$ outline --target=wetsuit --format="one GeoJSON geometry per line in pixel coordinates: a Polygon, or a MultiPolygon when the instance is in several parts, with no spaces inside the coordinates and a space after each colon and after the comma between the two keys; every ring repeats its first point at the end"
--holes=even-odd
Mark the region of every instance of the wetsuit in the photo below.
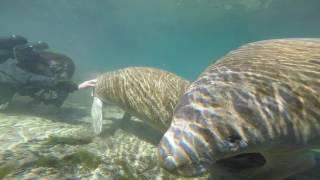
{"type": "Polygon", "coordinates": [[[70,80],[64,80],[58,79],[54,77],[50,77],[29,72],[21,68],[17,64],[17,60],[13,59],[9,59],[4,63],[0,64],[0,105],[5,104],[10,102],[13,96],[17,93],[21,95],[26,95],[34,98],[36,101],[45,103],[46,104],[52,104],[57,106],[61,106],[66,98],[67,98],[68,94],[78,89],[78,85],[70,80]]]}
{"type": "Polygon", "coordinates": [[[33,44],[28,44],[24,37],[14,35],[7,38],[0,38],[0,109],[2,104],[8,104],[11,100],[15,93],[19,93],[20,95],[29,96],[39,102],[43,102],[47,104],[53,104],[57,106],[61,106],[69,93],[77,89],[77,84],[67,79],[61,79],[54,76],[56,75],[46,60],[41,57],[38,51],[49,48],[46,42],[40,42],[33,44]]]}
{"type": "Polygon", "coordinates": [[[54,78],[48,77],[41,75],[36,74],[26,71],[18,66],[17,65],[17,60],[13,59],[9,59],[0,65],[0,104],[6,103],[12,99],[13,95],[26,85],[30,85],[34,87],[49,87],[55,85],[56,81],[54,78]]]}
{"type": "Polygon", "coordinates": [[[15,46],[19,45],[23,45],[28,43],[27,39],[25,37],[17,35],[13,35],[5,37],[0,37],[0,64],[11,58],[14,58],[13,49],[15,46]]]}

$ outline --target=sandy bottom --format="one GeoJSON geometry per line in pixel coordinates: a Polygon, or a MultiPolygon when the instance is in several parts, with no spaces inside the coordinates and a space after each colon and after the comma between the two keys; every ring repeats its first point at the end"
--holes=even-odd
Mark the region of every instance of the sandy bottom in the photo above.
{"type": "Polygon", "coordinates": [[[6,111],[0,112],[0,179],[67,179],[71,180],[82,179],[185,179],[170,175],[159,168],[156,157],[157,149],[157,145],[162,135],[134,117],[130,120],[122,119],[124,111],[114,106],[108,105],[104,110],[104,128],[103,133],[99,136],[94,135],[91,128],[90,107],[85,107],[74,104],[70,104],[66,103],[62,108],[56,109],[46,106],[31,105],[26,102],[14,102],[6,111]]]}
{"type": "MultiPolygon", "coordinates": [[[[32,106],[24,102],[16,102],[10,106],[7,110],[0,113],[0,179],[66,179],[70,180],[85,179],[161,179],[188,179],[170,175],[158,166],[157,155],[157,145],[162,135],[137,119],[126,120],[122,119],[123,111],[114,106],[108,105],[104,110],[104,128],[103,133],[99,136],[94,135],[91,127],[89,113],[91,108],[67,103],[61,108],[57,110],[46,106],[32,106]]],[[[320,179],[319,173],[315,170],[319,167],[290,179],[320,179]]],[[[199,179],[208,179],[208,177],[200,177],[199,179]]]]}

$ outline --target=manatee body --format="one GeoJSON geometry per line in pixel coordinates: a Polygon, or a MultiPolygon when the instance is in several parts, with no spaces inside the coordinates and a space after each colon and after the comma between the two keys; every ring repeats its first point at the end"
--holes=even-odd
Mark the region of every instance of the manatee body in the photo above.
{"type": "Polygon", "coordinates": [[[277,39],[261,41],[247,44],[229,53],[207,68],[189,87],[179,101],[175,110],[171,126],[165,134],[160,143],[159,148],[160,162],[161,166],[170,172],[184,176],[197,176],[207,172],[218,173],[230,173],[246,179],[283,179],[312,167],[314,163],[313,154],[309,151],[313,148],[319,147],[320,133],[320,39],[277,39]]]}
{"type": "Polygon", "coordinates": [[[105,73],[99,76],[96,81],[94,100],[91,113],[93,120],[93,126],[95,133],[99,134],[102,130],[102,108],[103,102],[109,102],[118,106],[128,113],[144,121],[154,128],[159,130],[164,133],[170,125],[174,108],[179,98],[185,91],[189,85],[189,81],[183,79],[175,74],[159,69],[146,67],[129,67],[127,68],[105,73]]]}

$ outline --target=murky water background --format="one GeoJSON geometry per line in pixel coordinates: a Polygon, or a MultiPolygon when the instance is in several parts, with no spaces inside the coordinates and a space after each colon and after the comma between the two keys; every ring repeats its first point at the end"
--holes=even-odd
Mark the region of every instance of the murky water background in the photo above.
{"type": "Polygon", "coordinates": [[[319,7],[320,2],[315,0],[173,0],[156,1],[152,0],[138,0],[134,1],[126,0],[119,1],[115,0],[54,0],[18,0],[14,1],[2,0],[0,6],[0,35],[6,35],[14,33],[24,35],[32,41],[41,40],[47,41],[52,49],[65,53],[72,57],[77,63],[77,73],[82,79],[91,76],[96,72],[134,65],[143,65],[154,66],[173,71],[186,78],[193,79],[212,61],[226,52],[244,43],[263,39],[291,37],[316,37],[320,35],[319,7]]]}
{"type": "MultiPolygon", "coordinates": [[[[31,41],[45,40],[52,49],[72,57],[76,65],[76,74],[74,79],[78,82],[92,78],[102,72],[129,66],[151,66],[165,69],[191,80],[195,79],[206,66],[228,51],[248,42],[265,39],[295,37],[320,37],[320,0],[314,0],[142,0],[5,0],[0,1],[0,35],[20,34],[26,36],[31,41]]],[[[6,112],[0,114],[0,179],[6,175],[7,179],[110,179],[171,179],[177,179],[159,169],[155,155],[157,142],[161,136],[137,120],[130,123],[121,123],[122,111],[110,105],[105,111],[105,131],[101,137],[92,136],[89,113],[91,101],[88,91],[74,93],[58,113],[51,114],[38,107],[29,107],[23,102],[17,102],[6,112]]],[[[317,173],[311,172],[313,176],[317,179],[317,173]]]]}

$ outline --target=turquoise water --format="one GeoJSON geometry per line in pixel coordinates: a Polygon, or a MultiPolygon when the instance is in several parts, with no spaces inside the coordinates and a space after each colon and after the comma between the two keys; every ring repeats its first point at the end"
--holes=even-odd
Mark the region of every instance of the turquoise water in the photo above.
{"type": "MultiPolygon", "coordinates": [[[[68,55],[73,59],[76,65],[75,81],[79,82],[93,78],[99,73],[129,66],[151,66],[171,71],[190,80],[194,79],[210,64],[229,51],[249,42],[275,38],[304,37],[320,37],[320,0],[0,0],[0,37],[18,33],[28,38],[30,42],[41,40],[46,41],[52,50],[68,55]]],[[[139,121],[122,122],[123,111],[110,105],[104,113],[104,133],[98,137],[92,134],[91,126],[90,107],[92,99],[89,95],[89,90],[75,92],[57,114],[46,113],[45,105],[43,109],[32,109],[28,104],[16,102],[11,110],[5,113],[0,112],[0,179],[8,175],[7,179],[72,179],[95,179],[92,177],[120,177],[124,179],[154,179],[164,174],[157,165],[157,145],[162,135],[139,121]]],[[[306,175],[319,177],[318,165],[306,175]]],[[[297,176],[291,179],[300,179],[307,176],[297,176]]],[[[320,156],[318,151],[318,162],[320,156]]]]}
{"type": "Polygon", "coordinates": [[[174,72],[188,79],[195,79],[202,70],[210,63],[228,51],[244,43],[263,39],[293,37],[320,37],[320,9],[320,1],[316,0],[208,0],[164,0],[160,1],[150,0],[62,0],[2,0],[0,7],[0,20],[1,24],[0,35],[19,34],[25,35],[30,41],[43,40],[48,42],[52,49],[62,52],[73,58],[77,65],[76,79],[81,80],[93,77],[96,73],[133,65],[158,67],[174,72]]]}

